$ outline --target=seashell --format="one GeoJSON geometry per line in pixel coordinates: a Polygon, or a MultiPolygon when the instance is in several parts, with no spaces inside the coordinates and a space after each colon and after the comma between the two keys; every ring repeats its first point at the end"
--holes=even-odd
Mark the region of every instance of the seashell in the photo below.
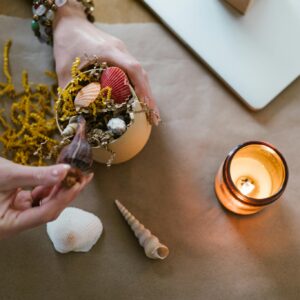
{"type": "Polygon", "coordinates": [[[119,137],[125,133],[127,129],[127,128],[126,124],[124,120],[120,118],[111,118],[107,124],[107,127],[112,133],[115,137],[119,137]]]}
{"type": "Polygon", "coordinates": [[[57,163],[66,163],[71,165],[71,167],[80,169],[82,171],[89,171],[91,167],[93,162],[92,155],[92,151],[90,146],[87,140],[86,133],[86,122],[83,116],[79,116],[77,125],[76,134],[73,139],[71,143],[63,148],[59,154],[57,159],[57,163]]]}
{"type": "MultiPolygon", "coordinates": [[[[114,140],[113,143],[109,143],[109,149],[116,154],[114,159],[113,164],[117,164],[122,163],[131,159],[139,153],[143,149],[147,142],[150,136],[151,132],[151,126],[148,121],[145,113],[139,113],[143,109],[138,99],[135,99],[134,104],[134,112],[133,110],[134,117],[131,117],[131,120],[134,119],[131,126],[127,128],[126,132],[119,138],[114,140]]],[[[93,157],[95,161],[103,163],[107,163],[111,156],[106,150],[107,149],[99,148],[93,148],[93,157]]]]}
{"type": "Polygon", "coordinates": [[[72,187],[75,183],[80,181],[83,172],[88,172],[92,166],[93,160],[92,153],[92,149],[90,145],[87,140],[86,133],[86,122],[83,116],[79,115],[77,120],[78,124],[75,135],[72,140],[71,143],[62,148],[59,154],[57,159],[57,163],[65,163],[69,164],[72,168],[68,173],[62,182],[62,185],[68,188],[72,187]]]}
{"type": "Polygon", "coordinates": [[[138,239],[140,244],[144,249],[146,256],[152,259],[165,259],[169,255],[169,251],[168,247],[160,243],[157,237],[155,236],[147,229],[117,200],[114,201],[116,205],[138,239]]]}
{"type": "Polygon", "coordinates": [[[75,107],[77,111],[81,108],[83,107],[87,107],[96,100],[96,99],[100,92],[101,88],[100,84],[96,82],[91,82],[93,83],[90,83],[81,89],[76,96],[74,102],[75,107]]]}
{"type": "Polygon", "coordinates": [[[73,136],[76,132],[78,125],[77,123],[70,123],[70,125],[69,123],[63,131],[62,134],[63,137],[68,137],[73,136]]]}
{"type": "Polygon", "coordinates": [[[75,116],[71,116],[69,120],[69,124],[72,123],[77,123],[79,118],[79,115],[73,115],[75,116]]]}
{"type": "Polygon", "coordinates": [[[112,98],[114,102],[120,104],[127,101],[130,97],[132,95],[130,90],[128,77],[126,75],[124,71],[117,67],[109,67],[103,71],[100,79],[101,87],[103,88],[107,87],[111,87],[112,89],[112,98]]]}
{"type": "Polygon", "coordinates": [[[103,226],[101,221],[98,217],[91,213],[78,208],[73,207],[69,207],[63,210],[63,211],[55,221],[47,223],[47,233],[54,246],[55,250],[61,253],[67,253],[72,251],[77,252],[88,252],[93,246],[97,242],[101,235],[103,230],[103,226]]]}

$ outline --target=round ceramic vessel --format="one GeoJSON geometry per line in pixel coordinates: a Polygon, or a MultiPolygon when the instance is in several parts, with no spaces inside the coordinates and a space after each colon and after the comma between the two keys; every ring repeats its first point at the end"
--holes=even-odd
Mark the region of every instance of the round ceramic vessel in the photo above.
{"type": "MultiPolygon", "coordinates": [[[[148,120],[145,112],[142,112],[142,107],[140,102],[133,88],[131,86],[131,90],[134,100],[132,104],[134,113],[134,119],[131,125],[127,129],[125,133],[120,137],[111,142],[107,147],[116,154],[112,163],[113,164],[117,164],[125,162],[131,159],[137,155],[144,147],[149,139],[151,133],[152,127],[148,120]]],[[[93,157],[95,161],[106,164],[109,160],[111,156],[111,153],[105,149],[101,147],[92,147],[93,157]]],[[[58,112],[56,110],[56,120],[58,128],[61,134],[63,132],[64,128],[59,120],[58,116],[58,112]]],[[[69,87],[67,85],[65,88],[69,87]]]]}

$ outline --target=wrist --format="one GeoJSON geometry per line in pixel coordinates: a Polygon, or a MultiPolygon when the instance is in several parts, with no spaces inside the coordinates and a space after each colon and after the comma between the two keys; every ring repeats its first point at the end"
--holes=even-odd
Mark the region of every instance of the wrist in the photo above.
{"type": "Polygon", "coordinates": [[[93,10],[94,12],[94,4],[93,0],[33,0],[33,17],[31,25],[32,29],[34,33],[41,42],[45,42],[48,44],[52,44],[53,42],[52,32],[55,31],[58,24],[62,23],[66,24],[62,20],[73,23],[74,20],[83,22],[83,20],[87,20],[94,23],[93,10]]]}
{"type": "Polygon", "coordinates": [[[86,18],[82,4],[75,0],[68,0],[66,4],[61,7],[58,7],[57,10],[55,17],[55,19],[58,19],[63,17],[67,17],[74,16],[79,17],[86,18]]]}
{"type": "Polygon", "coordinates": [[[53,21],[53,29],[54,31],[56,26],[62,19],[69,18],[75,18],[86,19],[86,15],[85,14],[82,6],[78,1],[74,0],[69,0],[66,4],[61,7],[58,7],[58,8],[53,21]]]}

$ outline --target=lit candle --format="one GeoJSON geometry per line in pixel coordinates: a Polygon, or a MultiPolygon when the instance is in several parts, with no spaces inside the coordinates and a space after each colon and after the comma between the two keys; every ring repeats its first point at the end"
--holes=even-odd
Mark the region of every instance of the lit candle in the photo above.
{"type": "Polygon", "coordinates": [[[244,215],[256,213],[266,206],[275,201],[281,196],[287,184],[288,178],[288,168],[285,159],[275,147],[264,142],[254,141],[239,145],[230,152],[224,162],[221,166],[216,176],[215,183],[215,190],[219,200],[225,208],[235,213],[244,215]]]}

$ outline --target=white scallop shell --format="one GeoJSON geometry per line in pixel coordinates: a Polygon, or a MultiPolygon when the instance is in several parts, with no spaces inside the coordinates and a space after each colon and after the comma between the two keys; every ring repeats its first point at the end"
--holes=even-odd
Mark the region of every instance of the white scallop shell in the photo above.
{"type": "Polygon", "coordinates": [[[96,82],[92,82],[81,89],[76,96],[74,102],[75,107],[77,111],[81,108],[86,107],[87,107],[96,100],[96,99],[100,92],[101,88],[100,83],[96,82]]]}
{"type": "Polygon", "coordinates": [[[103,230],[103,226],[101,221],[98,217],[93,214],[77,208],[69,207],[65,209],[55,221],[47,223],[47,232],[49,237],[53,244],[57,252],[63,253],[72,252],[70,251],[79,252],[88,252],[93,246],[97,242],[101,235],[103,230]]]}
{"type": "MultiPolygon", "coordinates": [[[[145,113],[139,113],[142,109],[140,102],[139,103],[138,99],[134,102],[135,106],[134,111],[135,111],[133,124],[129,127],[125,133],[113,143],[109,144],[109,149],[116,154],[113,164],[121,163],[129,160],[138,154],[144,147],[149,139],[151,132],[152,127],[148,121],[145,113]]],[[[111,154],[102,148],[93,148],[93,157],[95,161],[103,163],[107,163],[110,158],[111,154]]]]}
{"type": "Polygon", "coordinates": [[[159,259],[163,260],[169,255],[169,251],[168,247],[160,243],[159,239],[151,233],[151,231],[144,227],[144,225],[139,222],[118,200],[115,200],[115,203],[121,213],[131,228],[135,235],[138,239],[140,244],[144,249],[146,256],[152,259],[159,259]]]}

